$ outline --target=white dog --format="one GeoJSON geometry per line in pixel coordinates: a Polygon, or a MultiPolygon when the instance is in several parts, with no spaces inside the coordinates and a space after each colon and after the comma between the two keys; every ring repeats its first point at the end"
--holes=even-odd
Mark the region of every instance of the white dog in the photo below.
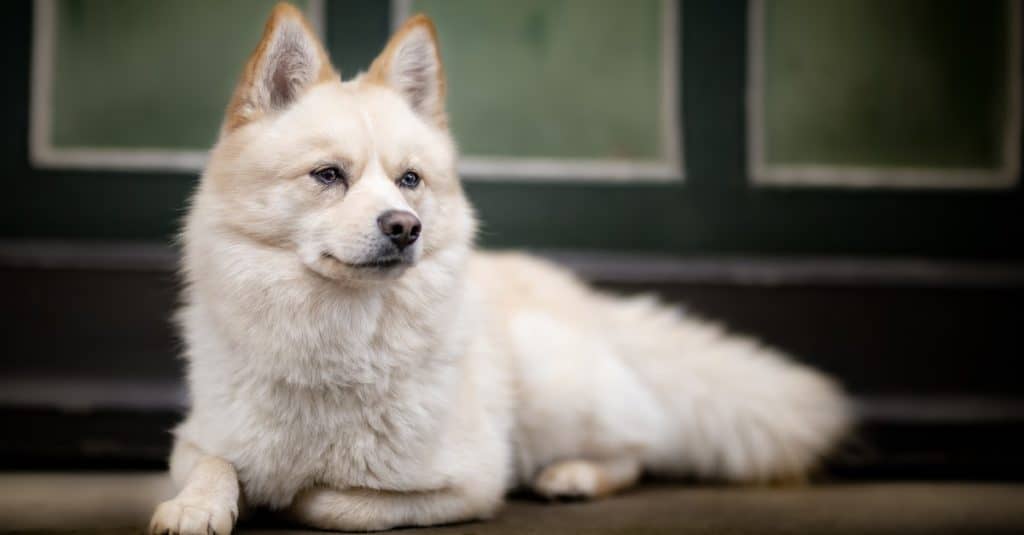
{"type": "Polygon", "coordinates": [[[508,488],[527,485],[543,496],[600,497],[632,485],[643,472],[736,481],[761,481],[802,476],[837,441],[849,421],[844,397],[828,379],[774,351],[678,313],[648,298],[620,299],[594,292],[564,270],[524,255],[474,253],[475,220],[456,174],[456,150],[446,123],[444,77],[433,25],[425,16],[413,17],[399,30],[367,72],[343,83],[299,10],[282,3],[274,11],[229,106],[220,137],[192,204],[184,233],[185,303],[179,317],[187,344],[192,411],[178,429],[170,467],[181,493],[158,507],[149,527],[156,533],[230,533],[242,504],[281,510],[300,523],[325,529],[372,530],[486,518],[496,513],[508,488]]]}

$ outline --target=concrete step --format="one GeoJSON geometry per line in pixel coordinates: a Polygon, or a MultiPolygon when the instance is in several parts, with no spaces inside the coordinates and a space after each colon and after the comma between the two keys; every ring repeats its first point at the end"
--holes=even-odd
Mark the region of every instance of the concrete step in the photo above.
{"type": "MultiPolygon", "coordinates": [[[[553,504],[525,498],[514,498],[494,520],[410,531],[415,535],[452,534],[628,534],[711,534],[734,533],[783,534],[812,533],[850,534],[877,533],[1024,533],[1024,484],[885,482],[774,488],[649,484],[603,501],[553,504]]],[[[0,533],[137,533],[145,526],[155,504],[173,495],[172,485],[163,473],[0,473],[0,533]]],[[[237,533],[321,533],[290,526],[268,514],[260,514],[240,524],[237,533]]]]}

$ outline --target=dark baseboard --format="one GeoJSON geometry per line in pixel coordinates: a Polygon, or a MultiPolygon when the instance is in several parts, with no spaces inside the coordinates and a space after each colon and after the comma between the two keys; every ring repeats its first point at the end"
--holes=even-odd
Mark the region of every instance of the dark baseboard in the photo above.
{"type": "MultiPolygon", "coordinates": [[[[819,476],[828,479],[858,480],[885,479],[1024,481],[1024,462],[1018,453],[1024,449],[1024,419],[948,421],[865,420],[860,423],[852,436],[828,459],[819,476]]],[[[171,432],[184,415],[182,409],[96,409],[72,411],[57,408],[0,405],[0,471],[99,470],[165,470],[172,440],[171,432]]]]}
{"type": "MultiPolygon", "coordinates": [[[[837,376],[859,400],[864,422],[852,455],[833,462],[835,472],[851,478],[859,474],[1020,479],[1024,465],[1016,456],[1024,444],[1024,395],[1016,372],[1024,352],[1024,340],[1017,333],[1024,294],[1024,267],[1014,263],[974,263],[915,260],[809,258],[775,259],[712,258],[688,259],[602,253],[547,252],[605,290],[618,293],[654,292],[694,314],[720,321],[741,332],[755,336],[837,376]]],[[[174,250],[154,244],[0,242],[0,288],[5,304],[0,314],[6,330],[0,364],[0,457],[8,468],[119,466],[161,466],[169,444],[168,429],[178,420],[182,405],[177,339],[169,319],[178,295],[174,250]]]]}

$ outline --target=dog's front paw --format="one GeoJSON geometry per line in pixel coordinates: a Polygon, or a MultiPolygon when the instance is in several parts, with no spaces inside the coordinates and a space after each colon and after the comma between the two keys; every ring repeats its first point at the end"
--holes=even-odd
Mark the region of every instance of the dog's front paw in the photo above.
{"type": "Polygon", "coordinates": [[[226,535],[230,534],[237,518],[237,507],[213,503],[208,500],[183,499],[179,497],[162,503],[157,508],[150,523],[148,532],[153,535],[226,535]]]}
{"type": "Polygon", "coordinates": [[[600,467],[590,462],[582,460],[575,460],[556,463],[546,467],[534,480],[533,487],[535,492],[550,499],[587,499],[596,497],[602,494],[602,479],[604,475],[600,467]]]}

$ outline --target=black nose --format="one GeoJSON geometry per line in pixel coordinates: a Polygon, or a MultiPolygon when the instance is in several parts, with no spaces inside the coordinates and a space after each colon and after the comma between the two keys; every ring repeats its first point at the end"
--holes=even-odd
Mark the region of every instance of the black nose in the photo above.
{"type": "Polygon", "coordinates": [[[388,210],[380,215],[377,220],[378,225],[383,234],[386,236],[401,250],[413,244],[418,238],[421,232],[421,224],[418,218],[413,214],[407,211],[393,210],[388,210]]]}

